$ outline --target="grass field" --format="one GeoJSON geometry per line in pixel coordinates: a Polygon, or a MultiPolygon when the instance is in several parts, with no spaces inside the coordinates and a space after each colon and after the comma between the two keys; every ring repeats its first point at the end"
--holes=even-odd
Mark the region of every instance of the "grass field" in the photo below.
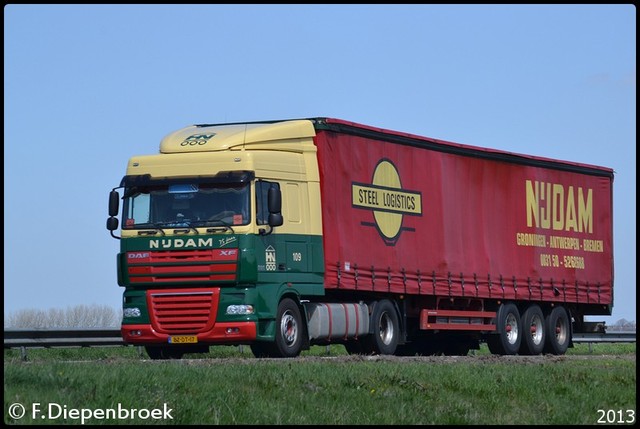
{"type": "Polygon", "coordinates": [[[188,355],[186,359],[170,361],[149,361],[136,347],[112,347],[72,349],[28,349],[28,362],[22,362],[20,350],[5,350],[4,369],[5,424],[159,424],[290,425],[324,424],[339,425],[431,425],[630,424],[636,421],[636,344],[605,345],[597,344],[590,348],[580,343],[564,356],[491,356],[484,346],[472,356],[409,358],[347,356],[342,346],[314,347],[296,359],[257,360],[246,347],[213,347],[207,355],[188,355]]]}

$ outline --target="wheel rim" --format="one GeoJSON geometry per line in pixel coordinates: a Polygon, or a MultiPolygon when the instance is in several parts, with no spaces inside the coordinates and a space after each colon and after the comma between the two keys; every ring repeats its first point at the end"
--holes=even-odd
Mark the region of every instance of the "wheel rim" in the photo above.
{"type": "Polygon", "coordinates": [[[530,330],[532,340],[534,344],[539,345],[543,342],[544,323],[542,319],[538,316],[534,316],[531,323],[530,330]]]}
{"type": "Polygon", "coordinates": [[[513,313],[510,313],[507,317],[505,322],[505,329],[507,341],[512,345],[516,343],[518,338],[518,323],[517,319],[513,313]]]}
{"type": "Polygon", "coordinates": [[[379,335],[381,340],[385,345],[389,345],[392,341],[394,336],[394,331],[393,324],[388,313],[383,313],[380,319],[379,330],[379,335]]]}
{"type": "Polygon", "coordinates": [[[557,344],[564,344],[567,338],[567,329],[565,325],[561,319],[559,319],[556,323],[555,334],[556,332],[556,340],[557,344]]]}
{"type": "Polygon", "coordinates": [[[291,313],[288,310],[283,316],[281,320],[281,330],[282,336],[287,346],[291,346],[296,342],[298,330],[297,324],[295,319],[291,313]]]}

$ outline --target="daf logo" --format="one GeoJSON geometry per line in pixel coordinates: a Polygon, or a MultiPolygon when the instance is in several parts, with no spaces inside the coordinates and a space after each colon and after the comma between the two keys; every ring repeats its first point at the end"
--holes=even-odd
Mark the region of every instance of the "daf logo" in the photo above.
{"type": "Polygon", "coordinates": [[[415,231],[415,229],[403,226],[404,215],[422,216],[422,196],[420,192],[402,188],[399,174],[394,164],[389,159],[381,159],[376,166],[372,177],[371,184],[352,182],[352,207],[372,211],[375,223],[363,222],[364,226],[375,226],[387,245],[395,245],[402,231],[415,231]]]}
{"type": "Polygon", "coordinates": [[[128,259],[140,259],[149,258],[150,254],[147,252],[136,252],[138,253],[130,252],[132,253],[128,253],[128,259]]]}

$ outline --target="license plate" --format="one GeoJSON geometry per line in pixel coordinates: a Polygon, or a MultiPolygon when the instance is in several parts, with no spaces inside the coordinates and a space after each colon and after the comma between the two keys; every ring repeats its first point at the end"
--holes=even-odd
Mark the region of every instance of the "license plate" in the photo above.
{"type": "Polygon", "coordinates": [[[168,342],[174,344],[196,343],[197,343],[197,336],[193,335],[185,336],[187,335],[183,336],[170,336],[168,342]]]}

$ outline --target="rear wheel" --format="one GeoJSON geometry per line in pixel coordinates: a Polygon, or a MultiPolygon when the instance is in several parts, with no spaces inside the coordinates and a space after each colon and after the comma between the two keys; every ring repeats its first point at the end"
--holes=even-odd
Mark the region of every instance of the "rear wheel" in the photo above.
{"type": "Polygon", "coordinates": [[[521,320],[519,311],[515,304],[511,303],[501,304],[498,310],[496,317],[497,330],[498,334],[492,334],[487,341],[491,353],[505,355],[513,355],[517,354],[520,348],[521,340],[521,331],[520,326],[521,320]]]}
{"type": "Polygon", "coordinates": [[[522,316],[523,337],[520,349],[520,353],[526,355],[537,355],[542,353],[545,345],[546,333],[544,315],[540,307],[535,304],[531,304],[525,311],[522,316]]]}
{"type": "Polygon", "coordinates": [[[398,345],[400,334],[400,328],[398,315],[394,306],[390,300],[381,300],[375,306],[371,318],[372,333],[369,339],[369,349],[374,353],[385,355],[390,355],[394,354],[398,345]]]}
{"type": "Polygon", "coordinates": [[[569,345],[571,334],[570,320],[566,310],[561,306],[557,306],[548,314],[545,320],[546,339],[544,349],[545,353],[560,355],[566,353],[569,345]]]}

